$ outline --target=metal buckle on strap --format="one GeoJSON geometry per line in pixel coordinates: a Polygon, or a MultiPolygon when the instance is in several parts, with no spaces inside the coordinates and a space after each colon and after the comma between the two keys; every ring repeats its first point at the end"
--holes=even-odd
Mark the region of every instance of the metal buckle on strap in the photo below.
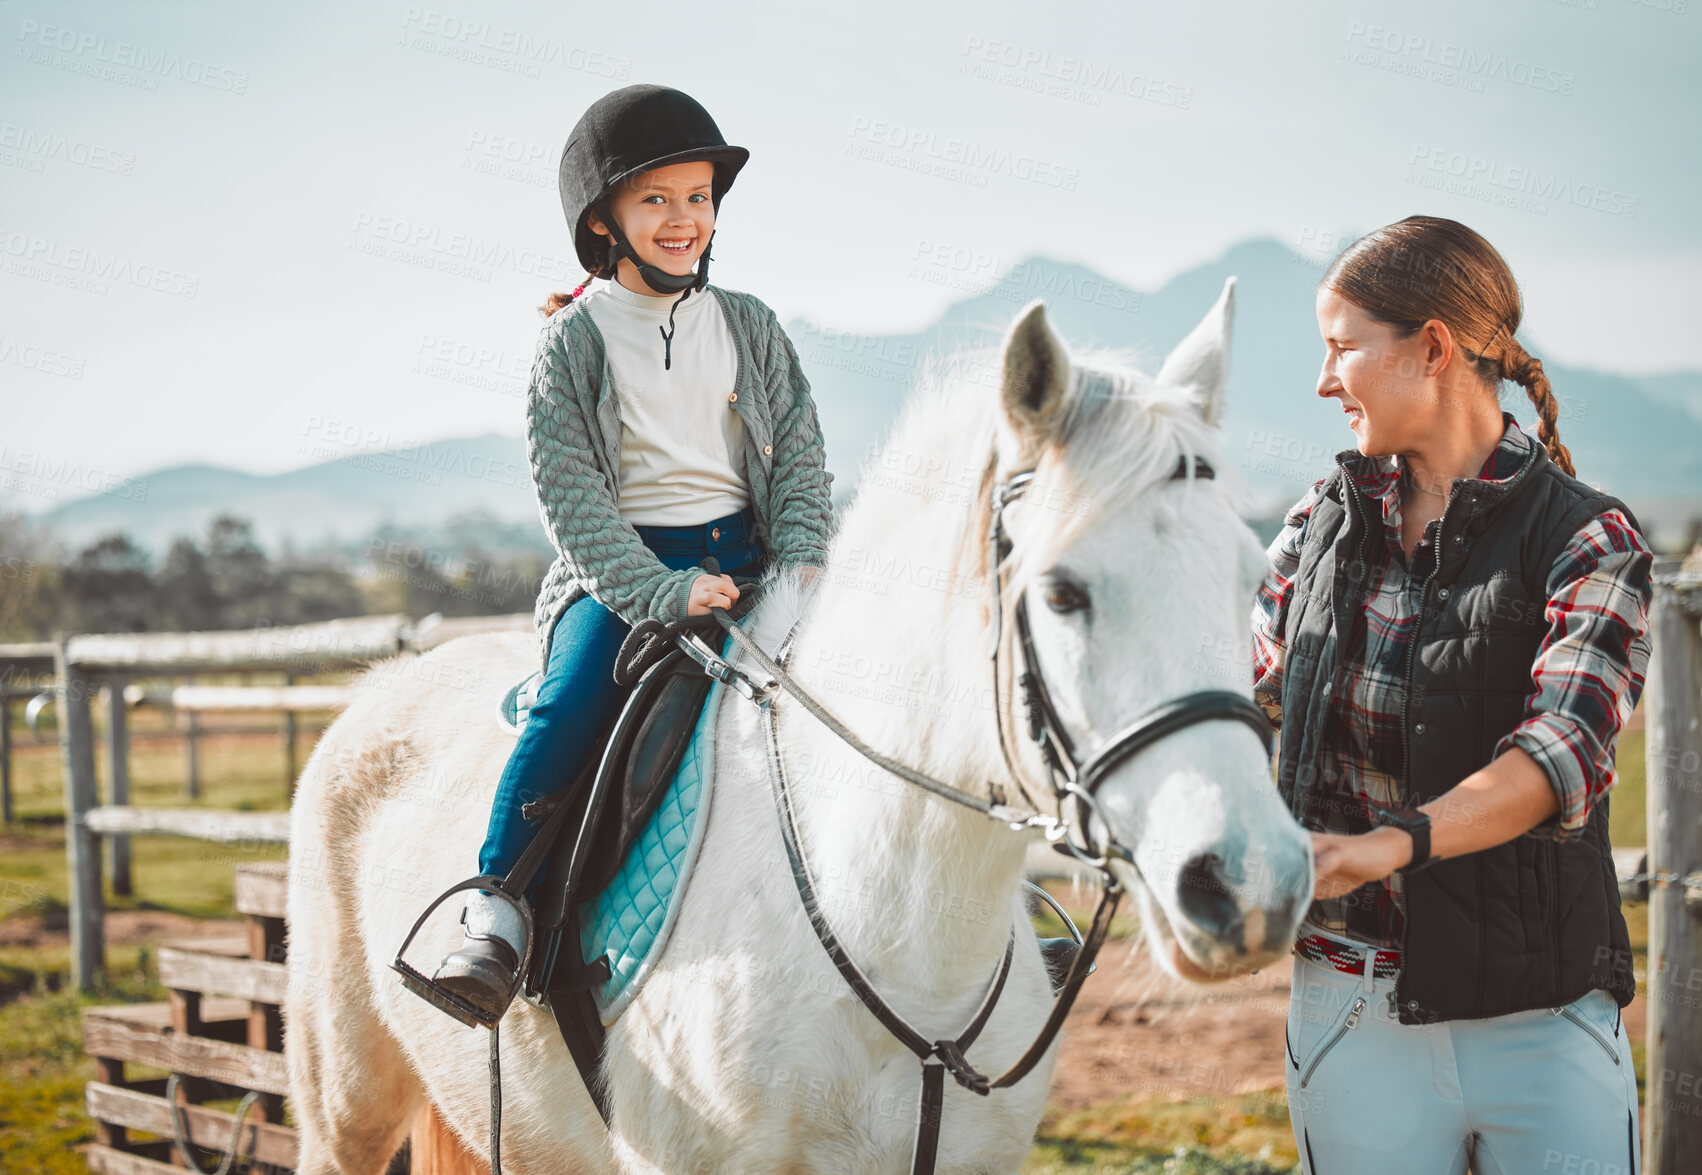
{"type": "Polygon", "coordinates": [[[934,1042],[933,1053],[961,1086],[981,1096],[988,1096],[990,1089],[990,1079],[971,1064],[956,1040],[942,1039],[934,1042]]]}
{"type": "Polygon", "coordinates": [[[1005,823],[1015,832],[1031,828],[1040,829],[1048,842],[1056,842],[1063,833],[1064,828],[1057,818],[1034,810],[1003,804],[992,804],[987,811],[989,818],[1005,823]]]}
{"type": "Polygon", "coordinates": [[[1056,786],[1059,798],[1074,797],[1084,810],[1085,816],[1079,826],[1083,840],[1079,844],[1066,833],[1075,825],[1063,821],[1064,835],[1061,840],[1067,851],[1083,863],[1098,869],[1109,875],[1109,864],[1113,857],[1122,860],[1132,867],[1138,868],[1132,852],[1111,834],[1110,826],[1093,795],[1073,781],[1064,781],[1056,786]],[[1103,837],[1103,845],[1088,844],[1089,829],[1094,820],[1098,821],[1103,837]]]}
{"type": "Polygon", "coordinates": [[[677,643],[679,648],[703,669],[706,674],[739,692],[742,696],[761,707],[768,706],[781,688],[778,682],[770,676],[759,682],[738,667],[724,659],[695,634],[680,635],[677,643]]]}

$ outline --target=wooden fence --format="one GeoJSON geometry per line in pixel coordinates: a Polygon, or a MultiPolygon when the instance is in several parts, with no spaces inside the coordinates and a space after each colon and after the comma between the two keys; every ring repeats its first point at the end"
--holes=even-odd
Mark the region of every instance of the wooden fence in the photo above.
{"type": "MultiPolygon", "coordinates": [[[[246,687],[200,686],[137,688],[141,679],[213,673],[311,675],[355,669],[400,652],[423,652],[459,636],[488,631],[531,631],[531,614],[446,619],[433,615],[416,622],[397,614],[226,632],[63,635],[51,646],[64,769],[72,970],[78,988],[91,990],[104,964],[102,836],[112,838],[115,892],[130,892],[129,836],[174,835],[225,843],[284,844],[289,839],[287,812],[242,812],[200,808],[133,807],[129,803],[127,705],[147,699],[167,703],[196,712],[214,709],[283,709],[293,778],[294,714],[303,709],[339,708],[346,699],[345,687],[308,685],[246,687]],[[104,685],[108,711],[109,803],[98,798],[91,703],[104,685]]],[[[18,650],[17,658],[39,655],[39,650],[18,650]]]]}
{"type": "Polygon", "coordinates": [[[1657,563],[1651,621],[1653,653],[1646,686],[1649,934],[1647,977],[1646,1093],[1648,1123],[1645,1168],[1651,1175],[1673,1175],[1695,1171],[1702,1152],[1702,567],[1657,563]]]}
{"type": "Polygon", "coordinates": [[[101,1175],[165,1175],[199,1169],[174,1143],[173,1101],[178,1101],[183,1145],[219,1155],[230,1145],[237,1117],[205,1103],[240,1098],[258,1103],[246,1108],[236,1150],[251,1163],[242,1170],[286,1173],[298,1164],[297,1132],[284,1123],[284,1100],[289,1090],[280,1009],[288,989],[284,928],[286,872],[282,863],[238,866],[235,878],[235,906],[247,921],[243,932],[229,938],[166,940],[159,950],[159,975],[169,1001],[83,1009],[84,1049],[95,1062],[95,1079],[85,1085],[85,1106],[95,1125],[96,1140],[83,1151],[91,1171],[101,1175]],[[131,1067],[167,1070],[171,1079],[143,1076],[131,1067]]]}
{"type": "Polygon", "coordinates": [[[114,835],[114,875],[128,880],[128,835],[166,832],[212,840],[276,843],[287,839],[287,813],[213,812],[201,809],[139,809],[129,806],[128,741],[126,687],[132,678],[203,672],[321,672],[355,668],[406,648],[406,617],[395,615],[234,632],[83,635],[62,636],[56,643],[56,700],[64,765],[72,972],[79,988],[91,989],[104,965],[104,903],[100,836],[114,835]],[[110,804],[101,805],[97,795],[91,703],[99,685],[107,686],[110,804]]]}

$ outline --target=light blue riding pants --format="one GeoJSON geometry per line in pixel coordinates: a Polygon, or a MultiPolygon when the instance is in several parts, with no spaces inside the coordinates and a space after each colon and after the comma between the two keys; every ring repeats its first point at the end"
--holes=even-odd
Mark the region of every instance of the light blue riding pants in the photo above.
{"type": "Polygon", "coordinates": [[[1402,1025],[1395,1016],[1394,979],[1350,975],[1296,956],[1287,1030],[1287,1091],[1295,1139],[1306,1175],[1459,1175],[1468,1169],[1481,1175],[1634,1175],[1641,1170],[1637,1090],[1628,1034],[1613,996],[1597,988],[1559,1010],[1543,1008],[1493,1017],[1417,1025],[1402,1025]]]}

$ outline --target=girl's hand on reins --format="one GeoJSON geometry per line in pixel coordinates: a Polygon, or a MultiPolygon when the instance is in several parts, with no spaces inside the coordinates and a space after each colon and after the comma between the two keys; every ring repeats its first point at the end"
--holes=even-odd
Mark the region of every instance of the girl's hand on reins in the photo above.
{"type": "Polygon", "coordinates": [[[730,609],[739,596],[739,590],[728,575],[699,575],[692,583],[688,604],[688,616],[705,616],[715,607],[730,609]]]}
{"type": "Polygon", "coordinates": [[[1384,879],[1411,860],[1413,849],[1411,836],[1398,828],[1383,827],[1358,835],[1312,832],[1315,879],[1314,898],[1321,899],[1339,897],[1367,883],[1384,879]]]}

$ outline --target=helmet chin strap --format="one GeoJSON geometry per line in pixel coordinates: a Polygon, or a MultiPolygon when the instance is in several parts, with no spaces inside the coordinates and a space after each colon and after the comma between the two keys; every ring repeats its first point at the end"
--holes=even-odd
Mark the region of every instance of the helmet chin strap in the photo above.
{"type": "Polygon", "coordinates": [[[604,219],[614,245],[613,255],[617,260],[624,257],[632,261],[644,282],[651,288],[666,293],[678,293],[689,289],[700,290],[706,286],[714,232],[712,231],[695,273],[680,275],[670,273],[640,258],[627,240],[613,217],[605,214],[604,219]]]}
{"type": "Polygon", "coordinates": [[[641,259],[624,236],[612,215],[605,215],[604,220],[613,243],[613,254],[617,261],[622,257],[631,259],[642,279],[650,288],[668,293],[679,293],[680,297],[670,309],[667,328],[658,327],[664,346],[664,370],[671,370],[671,343],[674,332],[674,313],[691,291],[703,289],[706,285],[713,238],[713,229],[698,264],[696,272],[683,275],[671,274],[641,259]]]}

